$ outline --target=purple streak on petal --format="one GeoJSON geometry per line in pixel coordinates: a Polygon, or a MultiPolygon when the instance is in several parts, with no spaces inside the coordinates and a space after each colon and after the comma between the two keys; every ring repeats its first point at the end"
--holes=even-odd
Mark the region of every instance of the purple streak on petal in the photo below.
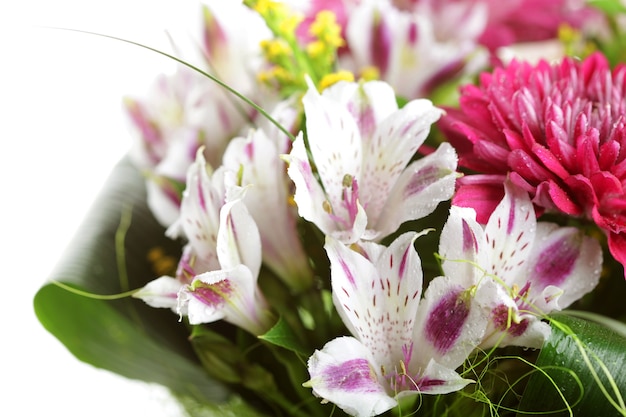
{"type": "Polygon", "coordinates": [[[535,278],[543,288],[549,285],[559,286],[569,275],[573,269],[579,255],[579,243],[578,234],[571,236],[566,236],[545,248],[538,258],[534,270],[535,278]]]}
{"type": "Polygon", "coordinates": [[[466,253],[471,251],[476,252],[478,251],[478,244],[475,236],[470,227],[468,223],[464,219],[462,220],[463,238],[463,252],[466,253]]]}
{"type": "Polygon", "coordinates": [[[233,287],[228,279],[226,279],[212,284],[200,283],[194,284],[191,292],[193,296],[205,304],[214,308],[218,308],[225,304],[226,300],[233,291],[233,287]]]}
{"type": "Polygon", "coordinates": [[[414,21],[410,23],[408,40],[410,45],[413,46],[417,43],[418,39],[418,34],[417,25],[414,21]]]}
{"type": "Polygon", "coordinates": [[[246,155],[249,160],[253,160],[254,156],[254,144],[251,140],[250,142],[246,143],[244,150],[246,155]]]}
{"type": "Polygon", "coordinates": [[[379,70],[382,75],[386,74],[389,66],[391,45],[391,34],[389,29],[380,13],[377,13],[374,17],[374,25],[371,46],[372,61],[379,70]]]}
{"type": "Polygon", "coordinates": [[[368,101],[366,101],[364,106],[355,106],[353,101],[348,103],[348,110],[353,116],[357,122],[360,132],[363,137],[367,137],[372,135],[375,130],[376,126],[376,121],[373,109],[368,101]]]}
{"type": "Polygon", "coordinates": [[[409,345],[404,344],[402,347],[403,359],[403,360],[405,364],[409,364],[411,361],[413,351],[414,347],[414,343],[412,340],[409,345]]]}
{"type": "Polygon", "coordinates": [[[510,201],[511,205],[509,213],[509,215],[507,227],[507,234],[510,235],[513,229],[515,221],[515,199],[511,199],[510,201]]]}
{"type": "Polygon", "coordinates": [[[452,348],[460,335],[470,311],[468,305],[461,297],[462,289],[457,289],[450,292],[440,299],[435,308],[431,311],[425,327],[425,333],[427,338],[440,353],[444,354],[452,348]]]}
{"type": "Polygon", "coordinates": [[[511,336],[517,337],[523,334],[526,330],[529,324],[528,319],[522,319],[519,323],[509,322],[509,318],[510,312],[508,306],[501,304],[492,309],[492,317],[493,323],[496,329],[504,332],[504,331],[508,332],[511,336]]]}
{"type": "Polygon", "coordinates": [[[354,287],[356,287],[356,282],[354,276],[351,271],[350,268],[343,259],[339,258],[339,262],[348,280],[352,285],[354,287]]]}
{"type": "Polygon", "coordinates": [[[309,193],[313,192],[313,185],[316,180],[312,172],[311,166],[308,161],[298,161],[299,167],[300,172],[301,172],[309,193]]]}
{"type": "Polygon", "coordinates": [[[409,254],[411,249],[411,245],[409,246],[408,246],[403,255],[399,267],[398,275],[400,282],[404,277],[404,275],[409,254]]]}
{"type": "Polygon", "coordinates": [[[380,385],[377,380],[375,374],[372,370],[367,360],[363,359],[352,359],[337,365],[329,366],[323,370],[325,384],[330,389],[336,389],[344,391],[357,392],[380,392],[380,385]]]}
{"type": "MultiPolygon", "coordinates": [[[[203,187],[203,183],[201,179],[201,175],[200,174],[197,183],[197,190],[199,202],[201,208],[203,212],[207,212],[206,200],[205,197],[203,187]]],[[[204,167],[199,168],[204,170],[204,167]]]]}
{"type": "Polygon", "coordinates": [[[413,174],[409,183],[407,187],[404,191],[405,198],[408,198],[414,195],[419,193],[439,179],[441,176],[441,170],[439,167],[432,165],[423,168],[413,174]]]}
{"type": "Polygon", "coordinates": [[[434,387],[439,386],[444,384],[445,382],[444,380],[436,379],[432,379],[428,377],[422,377],[416,381],[417,386],[419,387],[421,392],[422,391],[426,392],[428,391],[430,387],[434,387]]]}

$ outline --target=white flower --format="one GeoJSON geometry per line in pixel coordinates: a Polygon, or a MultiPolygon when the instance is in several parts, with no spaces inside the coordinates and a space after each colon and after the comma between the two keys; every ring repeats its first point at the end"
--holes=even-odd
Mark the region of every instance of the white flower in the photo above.
{"type": "Polygon", "coordinates": [[[463,378],[455,371],[464,361],[482,339],[486,324],[487,311],[483,309],[469,291],[446,277],[439,277],[431,282],[422,301],[422,278],[421,263],[413,244],[418,235],[414,233],[406,233],[397,238],[388,248],[372,242],[364,242],[353,251],[332,237],[327,237],[326,249],[331,263],[331,277],[334,303],[344,323],[353,336],[334,339],[313,354],[308,363],[311,378],[306,384],[318,396],[337,405],[349,414],[357,416],[371,416],[383,413],[396,405],[398,397],[420,394],[443,394],[461,389],[472,381],[463,378]]]}
{"type": "MultiPolygon", "coordinates": [[[[130,153],[137,165],[147,173],[148,197],[149,206],[161,224],[168,228],[179,215],[180,198],[175,185],[179,183],[183,184],[188,167],[193,163],[197,149],[204,147],[206,160],[215,168],[221,163],[223,153],[230,139],[239,134],[252,118],[254,110],[246,106],[228,91],[204,75],[181,64],[177,64],[173,73],[160,75],[143,96],[125,98],[125,108],[134,142],[130,153]]],[[[193,18],[186,22],[200,22],[199,28],[192,23],[185,28],[193,27],[195,34],[181,37],[189,42],[178,42],[174,45],[175,55],[217,78],[245,96],[255,99],[260,95],[255,76],[260,67],[262,55],[258,40],[270,37],[270,32],[260,16],[237,1],[210,0],[196,9],[193,18]],[[245,31],[239,29],[243,26],[247,27],[245,31]]]]}
{"type": "Polygon", "coordinates": [[[224,155],[223,166],[238,173],[241,185],[247,188],[243,201],[258,226],[261,238],[263,258],[265,264],[293,289],[300,290],[309,287],[313,278],[308,259],[296,229],[297,215],[295,208],[289,202],[289,179],[287,175],[285,162],[280,159],[279,151],[274,141],[270,140],[263,130],[255,130],[250,132],[247,138],[239,137],[231,141],[224,155]]]}
{"type": "Polygon", "coordinates": [[[393,86],[398,95],[410,98],[426,96],[438,83],[461,73],[471,53],[476,51],[478,39],[486,24],[487,10],[478,1],[470,5],[460,2],[448,2],[443,7],[438,4],[443,2],[412,2],[404,8],[386,1],[363,1],[349,12],[346,30],[346,40],[351,54],[344,58],[349,69],[351,65],[356,72],[373,65],[379,70],[381,79],[393,86]]]}
{"type": "Polygon", "coordinates": [[[505,185],[505,196],[490,217],[484,228],[477,223],[474,209],[452,206],[447,222],[442,231],[439,252],[443,259],[442,266],[444,273],[466,286],[495,282],[498,286],[496,298],[490,301],[490,325],[482,347],[513,345],[532,347],[541,347],[550,330],[548,325],[541,321],[541,315],[565,308],[593,289],[598,282],[602,263],[602,252],[598,242],[575,227],[563,227],[547,222],[537,222],[532,204],[526,192],[507,181],[505,185]]]}
{"type": "Polygon", "coordinates": [[[296,185],[295,199],[301,217],[311,221],[323,232],[347,243],[361,239],[378,240],[396,231],[403,222],[423,217],[431,213],[440,202],[449,199],[453,194],[457,159],[455,151],[448,143],[441,144],[437,151],[414,162],[410,162],[430,131],[431,124],[438,120],[442,112],[425,99],[411,101],[399,110],[392,88],[387,83],[373,81],[364,83],[340,82],[325,90],[321,96],[312,85],[303,99],[306,122],[306,145],[303,133],[298,136],[288,157],[289,165],[288,173],[296,185]]]}
{"type": "Polygon", "coordinates": [[[261,242],[257,227],[240,198],[224,205],[220,212],[220,225],[217,240],[217,254],[222,268],[197,275],[190,285],[185,285],[180,289],[178,300],[179,312],[187,311],[190,324],[208,323],[218,320],[223,320],[236,325],[255,335],[264,334],[273,324],[273,318],[268,305],[257,284],[258,275],[261,265],[261,242]]]}
{"type": "Polygon", "coordinates": [[[191,324],[205,323],[221,319],[237,325],[255,334],[260,334],[270,328],[272,318],[267,304],[256,284],[261,264],[261,242],[257,226],[242,201],[246,190],[235,184],[235,173],[222,168],[212,173],[204,158],[202,150],[198,150],[196,161],[189,169],[181,207],[181,217],[166,231],[170,237],[182,237],[188,240],[183,251],[176,277],[163,276],[149,283],[134,295],[154,307],[169,308],[189,318],[191,324]]]}

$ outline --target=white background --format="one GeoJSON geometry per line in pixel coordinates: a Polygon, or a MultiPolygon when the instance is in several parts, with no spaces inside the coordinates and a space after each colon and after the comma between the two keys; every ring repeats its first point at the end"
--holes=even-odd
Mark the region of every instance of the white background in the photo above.
{"type": "Polygon", "coordinates": [[[126,44],[85,34],[37,27],[41,25],[80,29],[120,36],[161,48],[166,48],[164,28],[175,22],[182,1],[116,0],[98,1],[36,0],[29,2],[3,2],[0,6],[0,198],[0,248],[2,295],[1,308],[0,416],[11,416],[175,416],[181,414],[162,388],[128,380],[78,361],[36,319],[32,305],[33,296],[46,279],[114,164],[128,149],[130,140],[121,112],[121,96],[130,92],[141,91],[156,74],[171,65],[165,58],[126,44]]]}

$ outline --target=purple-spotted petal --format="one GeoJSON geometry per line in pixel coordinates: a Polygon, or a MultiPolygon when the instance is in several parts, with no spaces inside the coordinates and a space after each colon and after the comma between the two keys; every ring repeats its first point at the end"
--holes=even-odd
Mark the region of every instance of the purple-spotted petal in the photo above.
{"type": "Polygon", "coordinates": [[[511,345],[533,348],[540,348],[550,334],[550,326],[541,321],[541,317],[535,314],[535,311],[520,309],[511,296],[511,292],[503,287],[498,285],[490,300],[486,304],[489,310],[488,326],[483,340],[479,346],[483,349],[489,349],[495,346],[503,347],[511,345]]]}
{"type": "Polygon", "coordinates": [[[414,339],[419,341],[420,354],[413,357],[412,368],[427,366],[424,360],[433,359],[440,364],[451,369],[457,369],[480,342],[484,335],[487,323],[488,311],[483,302],[490,297],[494,289],[488,286],[481,286],[474,292],[462,286],[451,277],[436,277],[429,285],[425,292],[425,296],[418,310],[417,321],[415,328],[414,339]]]}
{"type": "Polygon", "coordinates": [[[536,233],[536,216],[531,202],[527,192],[514,185],[509,181],[505,181],[505,195],[490,217],[485,229],[486,242],[491,253],[490,265],[486,265],[488,273],[493,273],[505,283],[509,285],[524,267],[528,259],[536,233]]]}
{"type": "MultiPolygon", "coordinates": [[[[377,225],[389,194],[409,162],[423,142],[430,131],[431,125],[437,121],[443,112],[437,108],[429,100],[422,99],[409,102],[401,109],[393,113],[379,124],[371,138],[364,137],[363,167],[360,185],[362,195],[368,196],[366,211],[370,225],[377,225]]],[[[376,83],[390,90],[391,95],[394,91],[385,83],[376,83]]],[[[422,180],[426,182],[426,175],[422,180]]],[[[456,163],[452,169],[456,169],[456,163]]]]}
{"type": "Polygon", "coordinates": [[[410,345],[416,313],[421,295],[422,281],[421,263],[413,244],[417,236],[415,233],[405,233],[399,237],[387,248],[382,249],[374,248],[375,242],[364,246],[362,254],[352,250],[336,240],[327,237],[325,247],[331,263],[331,281],[335,305],[346,326],[351,330],[352,334],[370,350],[379,364],[390,367],[402,359],[402,347],[410,345]],[[369,257],[379,255],[374,259],[369,257]]]}
{"type": "Polygon", "coordinates": [[[457,391],[462,389],[469,384],[475,382],[472,380],[463,378],[453,369],[442,365],[431,359],[426,366],[421,376],[415,381],[419,388],[419,392],[430,394],[445,394],[457,391]]]}
{"type": "MultiPolygon", "coordinates": [[[[343,205],[344,178],[348,176],[359,179],[361,173],[362,159],[362,152],[361,135],[354,117],[341,103],[331,99],[325,95],[320,95],[314,86],[310,86],[302,101],[306,118],[307,137],[311,154],[326,194],[326,198],[334,214],[340,218],[345,219],[349,218],[343,205]]],[[[354,84],[341,84],[349,86],[354,84]]]]}
{"type": "Polygon", "coordinates": [[[540,221],[537,225],[536,241],[529,257],[527,273],[520,276],[516,283],[522,289],[530,277],[530,301],[545,313],[565,308],[595,288],[599,280],[602,264],[602,250],[597,240],[585,235],[580,229],[572,227],[560,227],[555,224],[540,221]]]}
{"type": "Polygon", "coordinates": [[[456,178],[457,157],[453,148],[448,143],[442,143],[436,152],[420,159],[409,165],[399,178],[386,201],[384,208],[377,222],[372,228],[378,231],[378,235],[382,237],[394,232],[405,221],[422,218],[431,213],[440,202],[450,199],[453,195],[456,178]]]}
{"type": "Polygon", "coordinates": [[[315,395],[333,403],[350,415],[368,417],[381,414],[397,405],[396,401],[387,393],[384,384],[384,378],[379,374],[380,368],[373,359],[369,350],[353,337],[341,337],[328,342],[322,350],[318,350],[308,359],[308,368],[311,379],[304,385],[312,388],[315,395]]]}
{"type": "Polygon", "coordinates": [[[239,265],[231,269],[207,272],[197,276],[191,285],[183,287],[179,294],[179,308],[187,306],[187,312],[190,324],[197,324],[213,322],[222,319],[238,326],[255,335],[264,334],[273,324],[267,303],[256,284],[256,278],[245,265],[239,265]]]}
{"type": "Polygon", "coordinates": [[[447,220],[441,232],[439,246],[439,254],[442,259],[442,269],[445,275],[453,278],[463,286],[468,288],[478,282],[479,278],[483,276],[484,272],[483,268],[487,263],[486,243],[483,229],[476,220],[476,214],[473,209],[464,207],[452,206],[447,220]]]}

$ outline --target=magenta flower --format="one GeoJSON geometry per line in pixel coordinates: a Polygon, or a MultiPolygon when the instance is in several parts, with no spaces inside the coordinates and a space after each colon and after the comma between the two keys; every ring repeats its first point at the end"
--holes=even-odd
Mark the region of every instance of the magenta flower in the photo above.
{"type": "Polygon", "coordinates": [[[577,0],[553,0],[549,1],[541,0],[510,0],[506,1],[494,0],[484,0],[490,12],[485,30],[480,37],[480,43],[493,50],[499,47],[521,42],[531,42],[552,39],[556,38],[560,26],[564,24],[579,28],[590,19],[599,15],[591,7],[585,7],[585,1],[577,0]]]}
{"type": "Polygon", "coordinates": [[[607,233],[610,252],[622,264],[626,264],[626,152],[622,149],[626,142],[626,131],[623,115],[626,108],[626,65],[620,65],[612,70],[604,56],[596,52],[583,61],[567,58],[553,66],[542,60],[536,65],[513,61],[509,66],[482,75],[478,86],[468,85],[461,90],[460,109],[450,109],[440,126],[460,154],[460,165],[477,172],[458,181],[458,190],[453,200],[454,204],[475,208],[480,223],[485,223],[503,194],[502,183],[508,174],[511,181],[529,192],[538,211],[556,212],[591,220],[607,233]]]}

